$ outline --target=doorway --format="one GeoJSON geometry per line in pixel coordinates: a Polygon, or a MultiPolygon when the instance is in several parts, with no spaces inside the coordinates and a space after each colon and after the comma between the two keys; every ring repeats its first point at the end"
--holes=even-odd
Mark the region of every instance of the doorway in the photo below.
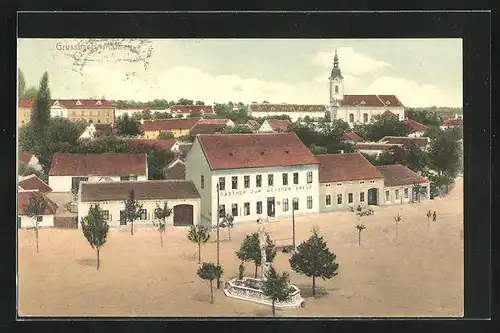
{"type": "Polygon", "coordinates": [[[378,189],[374,188],[372,188],[368,190],[368,205],[378,205],[378,189]]]}
{"type": "Polygon", "coordinates": [[[275,197],[268,197],[267,200],[267,213],[268,217],[275,217],[275,197]]]}

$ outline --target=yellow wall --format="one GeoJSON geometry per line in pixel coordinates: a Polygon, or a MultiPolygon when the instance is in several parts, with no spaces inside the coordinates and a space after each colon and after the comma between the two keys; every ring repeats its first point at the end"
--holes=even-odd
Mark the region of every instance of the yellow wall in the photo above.
{"type": "Polygon", "coordinates": [[[30,119],[31,112],[31,108],[22,107],[18,107],[18,126],[19,128],[23,126],[25,124],[29,123],[30,119]]]}
{"type": "Polygon", "coordinates": [[[91,121],[96,124],[100,123],[101,124],[114,124],[114,109],[101,109],[94,108],[90,109],[68,109],[68,119],[72,121],[76,121],[80,120],[91,121]]]}
{"type": "MultiPolygon", "coordinates": [[[[145,139],[156,139],[160,133],[161,132],[167,132],[165,131],[153,130],[155,131],[144,131],[144,135],[143,135],[145,139]]],[[[185,129],[186,130],[175,130],[169,131],[173,133],[174,137],[178,137],[182,136],[187,135],[189,134],[189,130],[185,129]]]]}

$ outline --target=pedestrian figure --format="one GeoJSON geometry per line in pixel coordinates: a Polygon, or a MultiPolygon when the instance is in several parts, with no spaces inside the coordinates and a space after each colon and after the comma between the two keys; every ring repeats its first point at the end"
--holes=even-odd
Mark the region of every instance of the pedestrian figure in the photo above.
{"type": "Polygon", "coordinates": [[[427,214],[428,219],[430,219],[432,216],[431,210],[429,210],[427,214]]]}
{"type": "Polygon", "coordinates": [[[437,221],[436,220],[437,215],[436,217],[436,211],[434,211],[433,214],[433,221],[437,221]]]}

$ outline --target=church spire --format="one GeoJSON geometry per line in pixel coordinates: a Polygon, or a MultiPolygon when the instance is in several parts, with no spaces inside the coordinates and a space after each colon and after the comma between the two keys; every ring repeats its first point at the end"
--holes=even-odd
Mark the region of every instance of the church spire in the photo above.
{"type": "Polygon", "coordinates": [[[335,50],[334,63],[334,68],[338,68],[338,60],[337,49],[335,50]]]}

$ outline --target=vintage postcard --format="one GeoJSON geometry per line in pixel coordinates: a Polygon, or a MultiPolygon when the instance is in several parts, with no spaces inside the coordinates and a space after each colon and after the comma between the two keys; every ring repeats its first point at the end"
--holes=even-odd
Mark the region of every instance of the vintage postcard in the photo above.
{"type": "Polygon", "coordinates": [[[458,317],[464,316],[462,81],[462,39],[18,39],[18,316],[25,317],[458,317]]]}

